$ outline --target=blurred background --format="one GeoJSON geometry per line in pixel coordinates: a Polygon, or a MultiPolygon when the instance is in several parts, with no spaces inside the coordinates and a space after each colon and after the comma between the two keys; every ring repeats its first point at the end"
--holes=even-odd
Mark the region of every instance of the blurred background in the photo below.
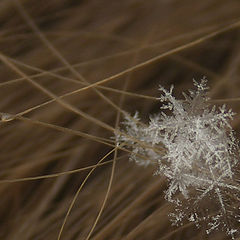
{"type": "Polygon", "coordinates": [[[148,122],[149,115],[159,112],[159,103],[156,98],[160,95],[158,88],[160,84],[168,89],[174,83],[175,94],[178,98],[182,98],[181,92],[192,88],[192,78],[199,80],[206,75],[211,90],[209,94],[215,104],[225,104],[237,114],[232,124],[238,136],[240,128],[240,73],[240,2],[235,0],[224,1],[220,0],[195,1],[185,0],[124,0],[120,1],[104,0],[53,0],[49,1],[4,0],[0,1],[0,110],[1,114],[0,133],[0,239],[9,240],[73,239],[112,240],[125,239],[129,240],[228,239],[224,233],[216,232],[207,236],[204,228],[197,229],[194,224],[187,222],[181,226],[172,226],[167,216],[173,208],[163,197],[168,183],[160,176],[151,176],[154,171],[151,167],[141,168],[128,160],[129,153],[125,150],[115,150],[114,129],[119,129],[125,111],[133,115],[138,110],[143,121],[148,122]]]}

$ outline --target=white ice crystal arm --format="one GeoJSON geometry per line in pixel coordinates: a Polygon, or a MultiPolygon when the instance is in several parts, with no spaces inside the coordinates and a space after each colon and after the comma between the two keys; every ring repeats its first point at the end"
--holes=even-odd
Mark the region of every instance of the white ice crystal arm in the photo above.
{"type": "Polygon", "coordinates": [[[166,193],[166,199],[171,202],[176,204],[177,213],[172,213],[171,216],[175,216],[178,220],[182,220],[184,217],[190,221],[194,221],[197,227],[203,221],[208,221],[206,232],[209,233],[214,230],[223,229],[233,239],[240,231],[240,205],[239,201],[235,201],[234,205],[229,203],[229,196],[233,195],[236,199],[240,199],[240,188],[237,180],[235,171],[236,167],[239,163],[239,147],[234,135],[230,122],[233,118],[234,114],[232,110],[228,110],[225,105],[219,108],[215,106],[209,108],[207,93],[208,88],[206,78],[203,78],[199,83],[194,80],[195,90],[189,91],[189,94],[184,94],[185,101],[177,100],[173,95],[173,86],[168,90],[160,86],[161,95],[159,99],[162,103],[161,112],[151,117],[148,125],[140,126],[138,115],[134,115],[135,122],[127,116],[123,124],[125,127],[125,134],[118,138],[120,142],[124,142],[131,147],[131,153],[130,159],[134,160],[137,164],[146,166],[151,163],[157,164],[158,168],[154,175],[165,176],[168,180],[169,184],[166,193]],[[198,208],[204,202],[204,210],[207,211],[205,216],[201,216],[198,208]],[[158,151],[159,146],[164,146],[165,150],[164,155],[158,151]],[[210,214],[211,209],[217,202],[218,212],[214,208],[214,213],[210,214]],[[216,201],[208,206],[205,203],[206,198],[210,201],[216,201]],[[167,115],[163,112],[167,109],[173,114],[167,115]],[[136,139],[147,144],[143,145],[133,139],[136,139]],[[178,199],[179,193],[182,197],[178,199]],[[138,156],[143,155],[144,159],[138,156]],[[180,206],[184,206],[181,211],[180,206]]]}

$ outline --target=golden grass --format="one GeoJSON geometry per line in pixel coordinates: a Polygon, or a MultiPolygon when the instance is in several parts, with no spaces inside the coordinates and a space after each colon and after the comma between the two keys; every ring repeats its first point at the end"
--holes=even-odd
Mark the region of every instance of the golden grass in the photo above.
{"type": "Polygon", "coordinates": [[[108,0],[69,1],[65,0],[49,1],[3,0],[0,4],[0,47],[1,73],[0,91],[1,121],[0,131],[1,141],[0,214],[1,218],[0,239],[8,240],[21,239],[59,239],[112,240],[125,239],[129,240],[206,239],[227,239],[224,233],[219,232],[206,236],[204,229],[197,229],[191,222],[179,227],[172,227],[167,216],[172,207],[164,198],[167,182],[160,177],[152,177],[152,168],[141,168],[128,161],[129,150],[124,146],[117,146],[113,138],[114,132],[119,130],[123,115],[128,113],[133,114],[137,109],[146,121],[149,115],[159,111],[158,94],[158,84],[168,87],[174,83],[177,96],[181,97],[181,92],[192,86],[192,78],[208,77],[213,103],[227,103],[237,114],[233,124],[235,130],[239,131],[239,116],[240,85],[239,74],[240,50],[239,46],[240,2],[231,0],[186,1],[174,0],[149,1],[133,0],[114,1],[108,0]]]}

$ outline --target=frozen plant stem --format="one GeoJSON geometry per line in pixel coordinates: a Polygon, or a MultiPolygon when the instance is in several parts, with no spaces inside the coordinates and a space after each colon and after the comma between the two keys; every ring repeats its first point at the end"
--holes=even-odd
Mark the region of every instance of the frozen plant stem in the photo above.
{"type": "Polygon", "coordinates": [[[233,239],[239,236],[240,214],[240,187],[237,180],[236,170],[239,164],[239,147],[238,142],[235,138],[229,121],[233,119],[234,114],[231,109],[227,110],[225,105],[218,108],[215,106],[210,107],[208,104],[207,89],[208,90],[206,78],[203,78],[199,83],[194,80],[195,90],[190,90],[188,94],[183,93],[185,101],[177,100],[173,95],[173,86],[171,86],[169,91],[162,87],[159,88],[162,93],[159,99],[162,103],[161,112],[151,117],[148,125],[144,125],[138,124],[140,120],[137,113],[134,116],[135,121],[126,116],[123,125],[123,129],[124,135],[116,134],[116,138],[120,143],[124,143],[131,148],[130,160],[135,161],[137,164],[146,166],[154,163],[157,167],[155,175],[165,176],[169,183],[165,196],[168,201],[175,205],[175,211],[169,215],[174,225],[182,224],[187,220],[195,223],[199,228],[203,223],[206,228],[206,233],[208,234],[215,230],[223,230],[233,239]],[[159,155],[158,148],[163,146],[166,150],[165,154],[159,155]],[[147,148],[138,144],[139,141],[144,142],[152,148],[147,148]],[[164,114],[165,110],[170,111],[171,115],[164,114]]]}

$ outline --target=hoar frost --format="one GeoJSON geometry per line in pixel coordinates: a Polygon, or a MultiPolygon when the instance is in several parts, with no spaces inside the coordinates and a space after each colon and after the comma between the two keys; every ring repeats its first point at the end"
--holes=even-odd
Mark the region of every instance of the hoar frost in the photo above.
{"type": "Polygon", "coordinates": [[[175,211],[169,215],[174,224],[182,224],[184,219],[194,222],[199,228],[203,222],[206,229],[207,235],[214,230],[224,230],[233,240],[239,235],[240,227],[240,187],[235,176],[235,171],[239,162],[239,150],[238,143],[234,137],[233,131],[229,122],[233,117],[234,113],[230,110],[227,110],[225,105],[218,108],[216,106],[210,107],[208,104],[206,79],[203,78],[200,83],[194,82],[196,90],[192,90],[187,94],[183,93],[185,101],[177,100],[173,95],[173,85],[169,91],[162,87],[159,88],[162,93],[159,99],[162,103],[162,111],[158,114],[151,117],[148,125],[141,123],[137,113],[132,117],[126,116],[123,125],[125,130],[121,130],[123,134],[117,134],[116,138],[119,143],[123,143],[131,149],[130,159],[134,161],[139,165],[146,166],[153,163],[157,166],[156,175],[165,176],[168,180],[169,184],[165,196],[167,200],[175,205],[175,211]],[[164,113],[165,110],[172,113],[169,115],[164,113]]]}

